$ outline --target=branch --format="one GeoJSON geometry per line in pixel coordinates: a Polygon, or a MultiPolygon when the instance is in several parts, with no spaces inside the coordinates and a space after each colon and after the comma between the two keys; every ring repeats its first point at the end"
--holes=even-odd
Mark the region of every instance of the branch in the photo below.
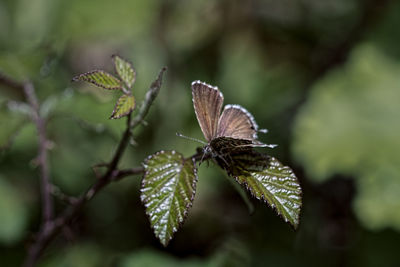
{"type": "Polygon", "coordinates": [[[136,168],[125,169],[116,171],[114,177],[113,176],[113,181],[118,181],[125,177],[133,175],[142,174],[144,174],[144,167],[134,167],[136,168]]]}
{"type": "Polygon", "coordinates": [[[10,88],[15,89],[21,92],[23,91],[24,87],[25,86],[21,83],[7,76],[0,72],[0,84],[2,84],[10,88]]]}
{"type": "Polygon", "coordinates": [[[53,213],[53,201],[51,195],[51,189],[49,169],[48,163],[47,148],[48,141],[46,135],[46,124],[45,119],[40,116],[40,108],[38,100],[33,85],[29,82],[21,83],[7,76],[0,72],[0,83],[6,86],[17,90],[24,93],[26,100],[29,104],[32,110],[31,118],[35,125],[37,130],[39,141],[39,146],[37,159],[40,170],[41,183],[40,187],[41,191],[42,207],[43,213],[42,215],[44,224],[48,222],[52,219],[53,213]]]}
{"type": "Polygon", "coordinates": [[[50,177],[47,152],[48,142],[46,135],[46,123],[45,119],[40,116],[40,109],[38,100],[36,96],[34,87],[31,82],[26,82],[23,86],[23,88],[27,101],[30,105],[32,109],[31,117],[36,126],[39,140],[38,163],[40,167],[41,179],[41,185],[40,187],[42,196],[43,222],[45,224],[51,220],[53,216],[53,200],[51,194],[51,190],[50,177]]]}
{"type": "Polygon", "coordinates": [[[17,90],[23,93],[32,111],[30,116],[36,127],[39,141],[38,142],[38,153],[37,160],[40,170],[40,184],[42,207],[42,216],[41,231],[47,232],[49,228],[51,228],[53,224],[52,220],[53,218],[53,201],[51,193],[52,189],[52,186],[50,182],[50,174],[49,170],[47,148],[48,141],[46,135],[46,120],[40,116],[40,106],[35,91],[35,89],[32,83],[28,81],[23,83],[17,81],[0,73],[0,83],[6,86],[17,90]]]}
{"type": "Polygon", "coordinates": [[[55,197],[64,202],[68,204],[72,204],[76,202],[77,200],[76,198],[68,195],[62,192],[60,188],[54,185],[51,185],[51,194],[55,197]]]}
{"type": "Polygon", "coordinates": [[[117,168],[120,160],[128,144],[133,129],[143,122],[161,87],[163,74],[166,70],[165,66],[160,72],[156,80],[152,84],[149,89],[137,115],[132,120],[129,114],[127,118],[127,126],[122,137],[115,153],[109,164],[107,164],[107,171],[83,194],[73,203],[67,207],[65,209],[58,217],[43,226],[39,232],[36,240],[29,249],[28,255],[23,266],[34,266],[40,256],[49,243],[55,238],[62,228],[73,220],[81,210],[85,203],[94,197],[100,190],[113,181],[117,181],[129,175],[136,175],[144,173],[144,169],[140,167],[133,168],[128,171],[119,171],[117,168]]]}
{"type": "Polygon", "coordinates": [[[139,113],[136,116],[131,122],[131,129],[135,128],[138,124],[143,122],[144,118],[147,114],[149,110],[152,103],[158,94],[161,87],[161,83],[162,81],[163,75],[167,68],[165,67],[160,70],[160,71],[157,78],[151,85],[149,90],[146,94],[145,98],[140,107],[139,113]]]}

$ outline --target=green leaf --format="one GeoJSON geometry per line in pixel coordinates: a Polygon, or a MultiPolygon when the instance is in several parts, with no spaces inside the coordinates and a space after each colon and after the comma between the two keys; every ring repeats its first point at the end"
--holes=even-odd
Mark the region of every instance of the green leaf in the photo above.
{"type": "Polygon", "coordinates": [[[166,246],[185,219],[187,215],[188,210],[191,206],[194,198],[197,180],[197,171],[193,159],[185,159],[182,154],[175,151],[161,151],[149,157],[144,163],[145,173],[142,183],[141,194],[141,199],[146,208],[146,214],[148,215],[152,227],[156,236],[164,246],[166,246]]]}
{"type": "Polygon", "coordinates": [[[125,94],[123,94],[117,101],[117,102],[110,118],[111,119],[117,119],[127,115],[131,113],[134,109],[136,105],[134,96],[125,94]]]}
{"type": "Polygon", "coordinates": [[[100,70],[93,70],[95,71],[88,72],[74,77],[72,81],[85,81],[93,84],[99,87],[110,90],[121,90],[122,88],[122,83],[119,79],[108,73],[104,71],[100,70]]]}
{"type": "Polygon", "coordinates": [[[272,157],[271,156],[269,166],[260,171],[248,171],[244,170],[238,175],[234,176],[234,177],[238,183],[246,186],[253,196],[260,200],[263,200],[276,210],[279,215],[287,222],[288,222],[296,229],[299,223],[299,216],[302,204],[301,197],[301,188],[297,178],[290,168],[282,165],[279,161],[272,157]]]}
{"type": "Polygon", "coordinates": [[[113,58],[115,66],[115,69],[118,74],[128,87],[129,88],[131,88],[135,81],[136,77],[136,73],[131,63],[127,61],[116,55],[114,55],[113,58]]]}

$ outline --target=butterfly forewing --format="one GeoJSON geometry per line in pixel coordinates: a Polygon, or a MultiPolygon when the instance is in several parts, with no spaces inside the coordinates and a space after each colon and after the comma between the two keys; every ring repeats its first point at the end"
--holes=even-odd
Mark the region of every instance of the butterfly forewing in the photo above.
{"type": "Polygon", "coordinates": [[[242,107],[238,105],[226,105],[219,119],[219,123],[217,131],[217,137],[225,136],[226,137],[230,137],[238,139],[255,140],[257,139],[257,133],[258,127],[253,117],[247,110],[242,107]]]}
{"type": "Polygon", "coordinates": [[[192,94],[194,107],[197,119],[200,125],[202,131],[207,141],[209,142],[216,136],[218,125],[219,114],[220,114],[223,102],[223,97],[222,93],[218,89],[218,88],[199,81],[194,81],[192,84],[192,94]]]}

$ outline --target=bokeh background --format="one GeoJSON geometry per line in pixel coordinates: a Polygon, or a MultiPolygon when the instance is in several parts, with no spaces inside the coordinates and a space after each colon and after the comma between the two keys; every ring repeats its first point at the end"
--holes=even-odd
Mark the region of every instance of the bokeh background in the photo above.
{"type": "MultiPolygon", "coordinates": [[[[200,167],[198,188],[193,206],[185,223],[167,248],[163,248],[153,235],[139,199],[140,177],[130,177],[109,186],[86,205],[81,215],[48,247],[38,266],[382,266],[399,266],[400,220],[400,0],[280,0],[222,1],[100,0],[0,0],[0,71],[18,80],[32,79],[42,104],[42,112],[49,116],[48,134],[53,143],[50,155],[51,179],[62,191],[77,196],[95,181],[90,166],[110,159],[125,125],[123,120],[108,120],[118,95],[84,84],[71,82],[72,76],[94,69],[113,71],[111,55],[116,53],[132,61],[138,74],[134,92],[139,102],[161,67],[168,66],[163,86],[147,120],[148,126],[135,130],[137,144],[126,151],[121,167],[137,167],[146,156],[162,149],[175,149],[189,157],[195,150],[198,144],[176,137],[176,132],[203,139],[192,108],[190,82],[198,79],[220,87],[227,103],[241,104],[255,116],[259,125],[269,129],[269,133],[260,137],[263,142],[280,144],[276,149],[266,151],[293,168],[303,186],[303,207],[300,227],[296,232],[264,204],[252,199],[256,211],[250,215],[247,206],[230,182],[216,166],[204,164],[200,167]]],[[[27,246],[40,225],[40,203],[37,171],[34,167],[37,145],[35,128],[29,121],[21,94],[0,85],[0,266],[17,266],[22,263],[27,246]]],[[[56,200],[58,211],[66,206],[56,200]]]]}

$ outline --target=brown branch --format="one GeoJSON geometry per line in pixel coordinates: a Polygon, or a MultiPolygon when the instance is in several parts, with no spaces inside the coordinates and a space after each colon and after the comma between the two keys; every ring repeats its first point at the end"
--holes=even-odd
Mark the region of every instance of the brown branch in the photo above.
{"type": "Polygon", "coordinates": [[[134,175],[143,174],[144,170],[142,167],[133,168],[128,171],[119,171],[117,168],[120,160],[129,142],[133,129],[139,125],[144,119],[147,114],[161,87],[163,74],[166,70],[165,66],[160,72],[156,80],[152,84],[149,89],[137,115],[132,120],[129,114],[127,118],[127,126],[114,155],[109,164],[107,164],[107,171],[83,194],[72,204],[65,208],[64,212],[60,215],[46,224],[42,225],[35,242],[30,246],[27,258],[25,260],[24,266],[34,266],[44,250],[51,241],[55,238],[65,225],[69,224],[77,215],[81,210],[84,204],[95,196],[100,190],[113,181],[117,181],[129,175],[134,175]]]}
{"type": "Polygon", "coordinates": [[[134,168],[119,170],[117,170],[114,174],[113,181],[117,181],[120,180],[125,177],[133,175],[142,174],[144,173],[144,167],[134,167],[134,168]]]}
{"type": "Polygon", "coordinates": [[[40,108],[38,100],[36,96],[35,90],[32,83],[26,82],[23,86],[23,90],[25,94],[27,101],[30,105],[32,109],[31,117],[36,126],[39,140],[38,163],[40,167],[41,179],[41,186],[40,186],[42,198],[42,215],[44,224],[48,223],[53,217],[53,200],[51,194],[50,174],[49,170],[47,150],[48,145],[48,141],[46,135],[46,123],[45,119],[41,117],[40,112],[40,108]]]}
{"type": "Polygon", "coordinates": [[[37,160],[40,168],[41,185],[40,187],[41,191],[42,207],[42,211],[43,223],[47,223],[52,219],[53,213],[53,201],[51,195],[51,191],[50,176],[47,155],[47,147],[48,141],[46,135],[46,123],[45,119],[41,117],[40,112],[40,108],[33,84],[30,82],[21,83],[15,80],[0,73],[0,84],[2,84],[9,87],[23,92],[27,101],[32,109],[31,118],[35,125],[37,130],[39,140],[39,144],[37,160]]]}
{"type": "Polygon", "coordinates": [[[68,204],[74,204],[76,201],[77,203],[77,198],[74,197],[66,194],[64,192],[63,193],[59,187],[52,184],[51,187],[51,194],[55,197],[64,202],[68,204]]]}
{"type": "Polygon", "coordinates": [[[23,93],[32,111],[30,115],[36,127],[39,141],[38,142],[38,153],[37,160],[40,170],[40,184],[42,207],[42,218],[41,229],[46,230],[52,228],[53,222],[52,223],[53,215],[53,201],[51,193],[52,189],[52,186],[50,182],[50,174],[49,170],[47,149],[48,145],[48,141],[46,135],[46,121],[40,114],[40,105],[35,92],[35,89],[32,83],[28,81],[23,83],[17,81],[0,73],[0,83],[6,86],[17,90],[23,93]]]}
{"type": "Polygon", "coordinates": [[[4,85],[10,88],[15,89],[21,92],[23,91],[24,87],[23,83],[16,81],[13,79],[7,76],[0,72],[0,84],[4,85]]]}

